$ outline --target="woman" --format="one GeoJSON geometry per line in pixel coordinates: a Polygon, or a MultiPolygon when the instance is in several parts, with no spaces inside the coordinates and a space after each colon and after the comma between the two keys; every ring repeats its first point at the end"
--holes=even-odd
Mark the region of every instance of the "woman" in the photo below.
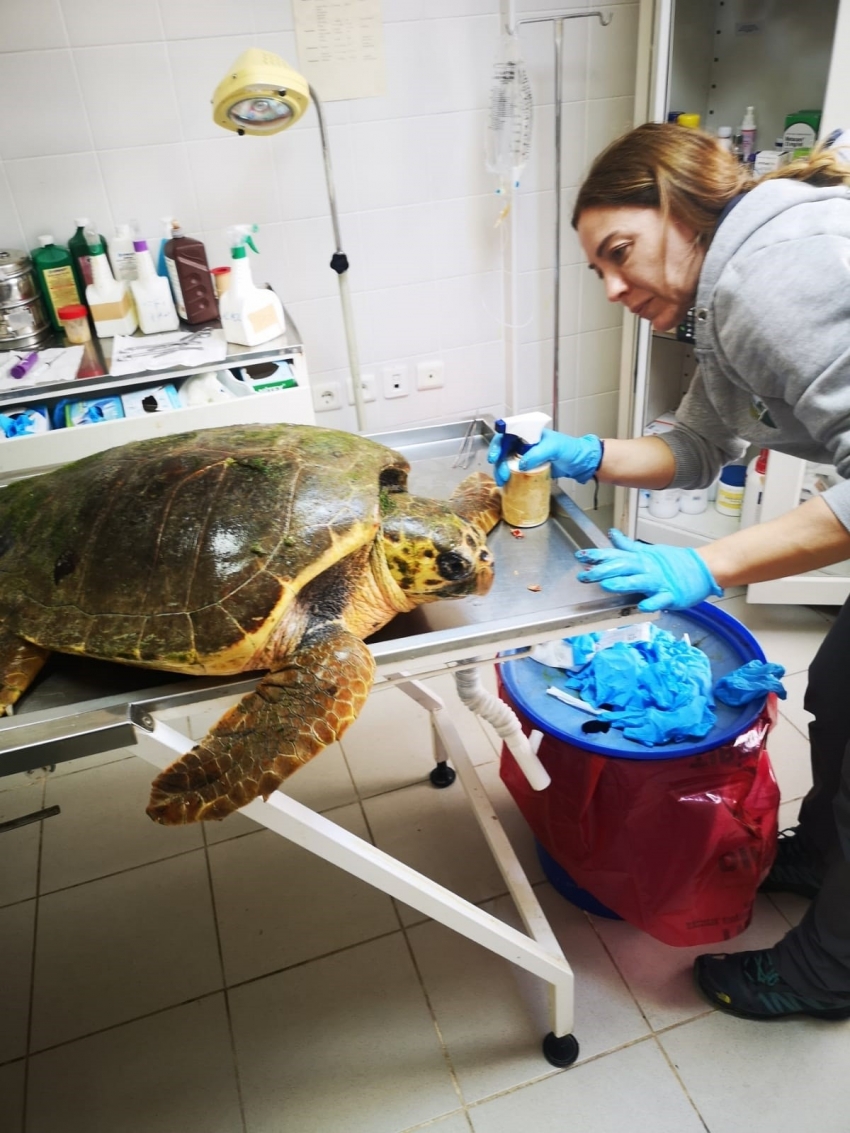
{"type": "MultiPolygon", "coordinates": [[[[675,328],[695,306],[697,371],[676,415],[677,427],[661,436],[628,440],[570,437],[550,430],[519,462],[523,470],[551,460],[554,475],[653,489],[706,487],[725,463],[740,460],[749,444],[835,465],[843,481],[775,520],[737,532],[698,550],[633,542],[616,530],[610,534],[615,549],[579,551],[576,558],[591,566],[578,576],[612,591],[644,593],[641,610],[682,609],[736,586],[815,569],[850,557],[850,172],[826,147],[753,183],[749,173],[707,135],[670,124],[644,124],[615,142],[596,159],[578,195],[572,219],[590,266],[604,282],[609,301],[621,303],[661,331],[675,328]]],[[[810,729],[814,785],[801,806],[798,828],[780,836],[777,859],[761,889],[791,891],[815,898],[801,923],[771,949],[697,957],[694,974],[702,991],[719,1008],[759,1020],[798,1014],[827,1018],[850,1017],[850,710],[850,601],[842,610],[811,666],[805,706],[816,717],[810,729]]],[[[497,437],[489,456],[500,484],[509,477],[497,437]]]]}

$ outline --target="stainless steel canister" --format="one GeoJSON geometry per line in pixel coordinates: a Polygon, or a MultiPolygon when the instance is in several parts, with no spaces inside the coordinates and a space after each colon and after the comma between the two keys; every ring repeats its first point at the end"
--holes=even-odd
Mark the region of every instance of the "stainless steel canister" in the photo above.
{"type": "Polygon", "coordinates": [[[43,301],[39,294],[29,255],[25,251],[0,249],[0,349],[10,349],[40,345],[52,337],[52,331],[43,301]]]}

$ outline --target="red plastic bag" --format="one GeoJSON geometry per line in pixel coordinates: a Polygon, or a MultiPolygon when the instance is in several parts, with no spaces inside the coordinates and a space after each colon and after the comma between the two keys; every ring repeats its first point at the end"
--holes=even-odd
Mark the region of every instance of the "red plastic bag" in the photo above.
{"type": "MultiPolygon", "coordinates": [[[[769,870],[775,856],[779,791],[764,743],[776,719],[776,696],[770,693],[763,711],[752,725],[728,745],[697,755],[668,759],[636,760],[595,754],[545,734],[537,754],[552,778],[551,786],[539,792],[532,790],[508,749],[502,746],[501,776],[540,844],[576,883],[625,920],[671,946],[693,946],[729,940],[749,926],[757,887],[769,870]]],[[[515,709],[527,735],[533,727],[500,688],[501,697],[515,709]]]]}

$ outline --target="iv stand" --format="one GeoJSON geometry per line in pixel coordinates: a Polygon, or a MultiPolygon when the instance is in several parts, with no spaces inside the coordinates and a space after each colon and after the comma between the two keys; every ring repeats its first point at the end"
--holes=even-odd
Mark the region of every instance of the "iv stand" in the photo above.
{"type": "Polygon", "coordinates": [[[347,273],[349,265],[348,259],[342,248],[333,176],[324,115],[321,102],[314,89],[309,85],[309,92],[317,112],[329,202],[335,242],[335,251],[329,266],[337,273],[349,362],[358,432],[364,432],[365,414],[359,358],[357,346],[351,297],[347,273]]]}
{"type": "Polygon", "coordinates": [[[537,23],[554,23],[555,95],[555,183],[556,205],[555,242],[554,311],[552,415],[553,429],[559,430],[559,413],[560,390],[559,386],[560,280],[561,204],[561,121],[563,21],[570,19],[596,17],[602,26],[609,26],[613,17],[613,12],[604,13],[599,10],[579,10],[536,17],[529,17],[518,20],[516,26],[537,23]]]}

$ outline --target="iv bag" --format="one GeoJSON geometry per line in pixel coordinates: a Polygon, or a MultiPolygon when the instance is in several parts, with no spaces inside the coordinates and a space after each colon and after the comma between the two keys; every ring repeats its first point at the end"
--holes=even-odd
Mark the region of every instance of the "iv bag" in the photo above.
{"type": "Polygon", "coordinates": [[[485,149],[487,169],[500,177],[497,192],[509,197],[502,216],[509,210],[512,191],[517,187],[529,154],[532,125],[532,98],[530,85],[518,38],[515,34],[503,33],[498,57],[494,65],[491,85],[485,149]]]}

